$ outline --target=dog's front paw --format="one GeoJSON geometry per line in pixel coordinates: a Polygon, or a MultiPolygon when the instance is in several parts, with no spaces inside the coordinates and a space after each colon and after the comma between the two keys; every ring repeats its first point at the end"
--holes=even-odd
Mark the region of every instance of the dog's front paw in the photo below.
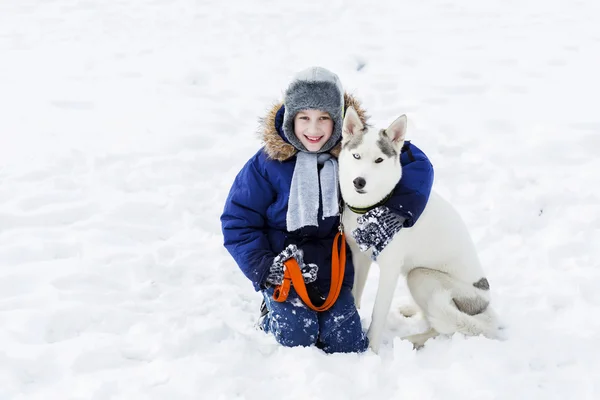
{"type": "Polygon", "coordinates": [[[378,335],[374,334],[374,333],[370,328],[367,333],[367,337],[369,341],[369,348],[376,354],[378,354],[380,349],[381,339],[378,335]]]}
{"type": "Polygon", "coordinates": [[[369,347],[375,354],[379,354],[379,345],[376,345],[371,342],[369,343],[369,347]]]}

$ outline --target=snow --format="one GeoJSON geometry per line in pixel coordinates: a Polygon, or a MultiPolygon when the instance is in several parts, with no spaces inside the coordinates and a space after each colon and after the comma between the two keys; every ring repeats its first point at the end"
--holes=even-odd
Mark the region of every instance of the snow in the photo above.
{"type": "MultiPolygon", "coordinates": [[[[597,68],[600,51],[600,4],[594,0],[567,1],[431,0],[419,2],[332,1],[328,2],[155,0],[150,2],[120,1],[0,1],[0,370],[0,399],[261,399],[276,396],[283,399],[394,399],[595,399],[600,397],[600,187],[600,81],[597,68]],[[435,188],[459,209],[471,231],[490,281],[494,304],[508,328],[505,342],[458,335],[434,340],[417,352],[399,336],[427,329],[423,321],[401,317],[397,308],[408,300],[407,288],[400,282],[380,353],[323,355],[317,348],[283,348],[253,326],[259,314],[260,298],[223,248],[219,218],[228,189],[237,171],[258,148],[257,120],[279,97],[292,74],[310,65],[322,65],[338,73],[346,89],[360,98],[376,125],[386,126],[403,112],[409,116],[408,138],[425,151],[436,168],[435,188]]],[[[378,273],[373,267],[360,313],[365,327],[369,324],[378,273]]]]}

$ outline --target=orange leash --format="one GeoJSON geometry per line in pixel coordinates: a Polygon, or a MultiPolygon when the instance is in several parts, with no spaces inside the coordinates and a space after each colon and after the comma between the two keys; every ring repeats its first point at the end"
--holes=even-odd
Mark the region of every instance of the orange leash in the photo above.
{"type": "Polygon", "coordinates": [[[292,258],[283,263],[286,267],[284,273],[283,283],[275,288],[273,299],[278,302],[283,302],[287,299],[292,283],[301,300],[310,308],[315,311],[324,311],[332,307],[340,293],[345,272],[346,256],[346,247],[345,238],[343,232],[338,232],[335,237],[332,250],[332,268],[330,290],[326,300],[321,307],[317,307],[313,305],[308,295],[302,273],[296,260],[292,258]],[[341,251],[339,244],[340,237],[341,239],[341,251]]]}

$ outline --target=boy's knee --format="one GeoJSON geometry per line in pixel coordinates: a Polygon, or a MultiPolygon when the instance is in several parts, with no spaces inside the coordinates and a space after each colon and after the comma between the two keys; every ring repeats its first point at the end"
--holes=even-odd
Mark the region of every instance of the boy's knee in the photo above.
{"type": "Polygon", "coordinates": [[[316,343],[319,333],[319,321],[316,312],[307,308],[300,300],[294,292],[290,292],[288,299],[282,303],[275,302],[272,298],[272,288],[264,293],[265,299],[269,313],[265,331],[272,333],[279,344],[289,347],[302,346],[310,346],[316,343]]]}
{"type": "Polygon", "coordinates": [[[307,346],[311,346],[316,343],[319,333],[319,324],[316,315],[307,315],[299,317],[293,314],[288,315],[279,315],[271,320],[271,330],[277,342],[286,347],[307,346]]]}
{"type": "Polygon", "coordinates": [[[326,353],[335,353],[364,352],[368,347],[368,339],[362,329],[359,313],[355,312],[350,315],[343,316],[339,318],[347,317],[342,321],[338,320],[336,324],[330,326],[328,330],[323,332],[320,341],[319,345],[326,353]]]}
{"type": "Polygon", "coordinates": [[[321,333],[319,346],[326,352],[330,353],[337,352],[361,352],[366,350],[368,346],[368,339],[363,331],[360,316],[355,306],[353,298],[349,290],[340,292],[340,296],[334,307],[321,315],[320,319],[321,333]]]}

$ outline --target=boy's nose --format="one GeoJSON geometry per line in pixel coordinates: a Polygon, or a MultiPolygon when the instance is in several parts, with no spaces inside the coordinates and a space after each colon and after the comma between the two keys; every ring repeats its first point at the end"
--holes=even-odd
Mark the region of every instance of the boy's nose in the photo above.
{"type": "Polygon", "coordinates": [[[311,123],[308,128],[308,132],[311,134],[314,134],[319,132],[319,128],[317,124],[315,123],[311,123]]]}

